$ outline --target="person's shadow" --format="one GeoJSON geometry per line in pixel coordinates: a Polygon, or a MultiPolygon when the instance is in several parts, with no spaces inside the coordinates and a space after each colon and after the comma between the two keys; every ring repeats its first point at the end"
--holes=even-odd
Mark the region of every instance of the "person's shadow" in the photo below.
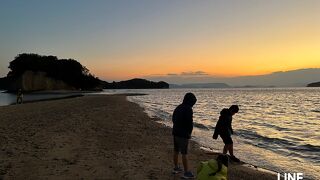
{"type": "Polygon", "coordinates": [[[180,174],[172,174],[172,180],[179,180],[184,179],[182,177],[183,173],[178,173],[180,174]]]}

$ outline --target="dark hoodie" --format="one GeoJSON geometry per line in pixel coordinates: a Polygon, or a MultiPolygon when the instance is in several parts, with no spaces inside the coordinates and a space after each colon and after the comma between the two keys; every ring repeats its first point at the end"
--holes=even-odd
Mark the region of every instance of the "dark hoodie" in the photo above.
{"type": "Polygon", "coordinates": [[[173,123],[173,127],[172,134],[175,136],[179,137],[186,138],[190,139],[193,128],[193,112],[192,108],[194,104],[195,104],[197,100],[193,93],[187,93],[184,97],[183,103],[181,104],[174,110],[172,118],[173,123]]]}
{"type": "Polygon", "coordinates": [[[231,136],[232,133],[233,135],[232,122],[232,116],[230,110],[225,108],[220,112],[220,116],[218,121],[216,125],[213,137],[215,139],[217,139],[218,135],[223,136],[231,136]]]}

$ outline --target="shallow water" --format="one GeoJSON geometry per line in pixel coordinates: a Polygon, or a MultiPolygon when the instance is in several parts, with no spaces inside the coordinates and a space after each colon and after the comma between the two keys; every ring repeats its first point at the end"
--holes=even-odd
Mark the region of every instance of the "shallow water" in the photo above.
{"type": "MultiPolygon", "coordinates": [[[[67,96],[82,94],[80,93],[35,93],[31,94],[24,94],[23,96],[23,100],[24,102],[31,101],[46,100],[51,99],[69,97],[67,96]]],[[[16,99],[18,97],[14,94],[9,93],[5,93],[5,91],[0,91],[0,106],[4,106],[14,104],[16,103],[16,99]]]]}
{"type": "Polygon", "coordinates": [[[16,102],[16,95],[7,93],[3,93],[5,92],[0,90],[0,106],[8,105],[16,102]]]}
{"type": "Polygon", "coordinates": [[[171,115],[175,107],[180,104],[186,92],[193,92],[196,96],[198,100],[194,108],[194,127],[193,138],[204,146],[209,147],[216,151],[221,151],[223,145],[221,139],[215,140],[211,139],[213,130],[218,119],[220,110],[228,107],[233,104],[237,104],[241,107],[239,113],[234,116],[233,125],[235,132],[234,138],[235,150],[235,154],[245,161],[277,172],[300,172],[305,173],[304,178],[316,179],[320,179],[320,102],[320,88],[264,88],[262,89],[252,88],[246,89],[177,89],[155,90],[107,90],[103,93],[145,93],[150,94],[145,96],[136,96],[128,97],[128,99],[141,105],[150,116],[156,116],[161,118],[166,125],[171,126],[171,115]]]}

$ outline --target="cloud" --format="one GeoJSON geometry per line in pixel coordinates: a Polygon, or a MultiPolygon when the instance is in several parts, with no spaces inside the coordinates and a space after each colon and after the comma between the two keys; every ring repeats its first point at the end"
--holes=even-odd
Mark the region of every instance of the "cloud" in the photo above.
{"type": "Polygon", "coordinates": [[[169,76],[178,76],[180,74],[172,73],[169,73],[165,75],[169,76]]]}
{"type": "Polygon", "coordinates": [[[203,71],[190,71],[186,72],[183,72],[179,75],[186,76],[205,76],[209,75],[209,74],[203,71]]]}
{"type": "Polygon", "coordinates": [[[209,76],[209,74],[203,71],[185,71],[187,72],[175,73],[159,74],[152,74],[144,77],[148,78],[161,77],[185,77],[183,76],[192,77],[197,77],[201,76],[201,77],[205,76],[209,76]]]}

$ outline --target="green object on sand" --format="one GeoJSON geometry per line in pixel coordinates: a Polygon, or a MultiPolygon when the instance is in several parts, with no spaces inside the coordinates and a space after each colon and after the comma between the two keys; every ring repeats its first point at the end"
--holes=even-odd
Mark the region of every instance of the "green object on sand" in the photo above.
{"type": "Polygon", "coordinates": [[[218,171],[219,168],[217,160],[213,159],[211,159],[211,160],[203,162],[200,163],[197,169],[197,180],[227,180],[227,171],[228,169],[223,163],[220,171],[218,171]]]}

